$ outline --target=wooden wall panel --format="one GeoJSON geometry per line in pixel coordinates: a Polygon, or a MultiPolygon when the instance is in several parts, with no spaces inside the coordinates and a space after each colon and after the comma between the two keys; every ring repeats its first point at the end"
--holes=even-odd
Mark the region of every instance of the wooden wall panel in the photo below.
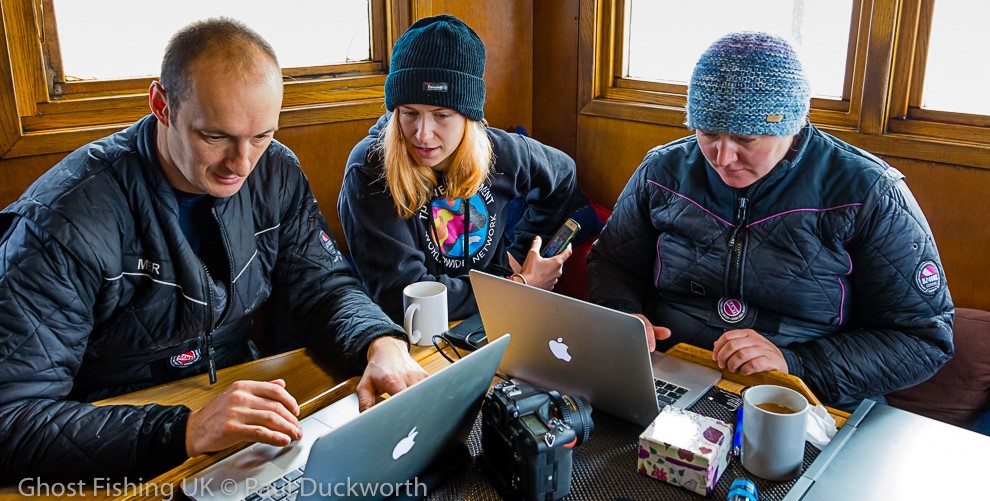
{"type": "Polygon", "coordinates": [[[65,156],[65,154],[50,154],[37,156],[12,159],[0,159],[0,207],[5,207],[17,199],[34,181],[65,156]]]}
{"type": "Polygon", "coordinates": [[[936,240],[945,271],[946,279],[956,307],[966,307],[990,310],[990,293],[986,281],[990,274],[990,260],[986,251],[990,246],[990,226],[984,224],[984,218],[990,217],[990,171],[979,169],[886,157],[886,161],[905,174],[907,183],[924,211],[936,240]]]}
{"type": "Polygon", "coordinates": [[[312,187],[319,206],[342,250],[347,251],[346,242],[336,208],[339,193],[343,180],[343,173],[347,158],[354,145],[366,136],[369,128],[375,123],[374,119],[357,121],[282,129],[276,135],[277,139],[294,151],[299,158],[300,164],[312,187]]]}
{"type": "Polygon", "coordinates": [[[473,28],[486,45],[486,97],[485,116],[491,126],[506,129],[519,125],[531,132],[533,123],[533,0],[522,1],[510,0],[448,0],[444,2],[434,0],[432,4],[435,14],[446,13],[456,16],[473,28]]]}
{"type": "Polygon", "coordinates": [[[579,3],[571,0],[541,0],[534,3],[533,26],[554,26],[555,30],[533,29],[534,66],[533,71],[533,137],[544,143],[557,148],[573,157],[577,154],[577,107],[578,100],[576,83],[578,76],[578,27],[579,3]]]}
{"type": "Polygon", "coordinates": [[[581,115],[578,119],[577,165],[579,185],[597,201],[606,206],[612,207],[628,180],[645,156],[649,149],[686,135],[687,130],[657,125],[581,115]]]}

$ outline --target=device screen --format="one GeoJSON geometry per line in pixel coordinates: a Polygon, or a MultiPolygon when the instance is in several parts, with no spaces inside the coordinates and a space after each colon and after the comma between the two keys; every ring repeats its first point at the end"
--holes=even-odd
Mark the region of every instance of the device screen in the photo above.
{"type": "Polygon", "coordinates": [[[546,245],[542,253],[542,257],[547,258],[552,257],[563,251],[580,229],[580,225],[572,219],[568,219],[558,230],[546,245]]]}

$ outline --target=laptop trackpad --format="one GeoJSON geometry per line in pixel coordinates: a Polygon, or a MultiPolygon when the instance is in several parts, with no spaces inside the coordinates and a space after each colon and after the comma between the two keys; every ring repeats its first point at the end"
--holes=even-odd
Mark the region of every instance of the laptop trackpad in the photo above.
{"type": "Polygon", "coordinates": [[[185,483],[183,489],[187,496],[197,499],[241,499],[248,495],[250,491],[267,484],[292,470],[305,464],[309,456],[310,450],[317,439],[327,434],[358,415],[358,402],[356,394],[352,394],[318,411],[300,422],[303,429],[303,438],[284,447],[256,443],[214,464],[185,483]],[[235,484],[227,484],[227,488],[235,491],[221,493],[218,488],[208,492],[197,487],[216,486],[224,480],[235,484]]]}
{"type": "Polygon", "coordinates": [[[692,389],[706,389],[721,380],[721,372],[710,368],[682,360],[676,357],[655,352],[651,354],[655,377],[692,389]]]}

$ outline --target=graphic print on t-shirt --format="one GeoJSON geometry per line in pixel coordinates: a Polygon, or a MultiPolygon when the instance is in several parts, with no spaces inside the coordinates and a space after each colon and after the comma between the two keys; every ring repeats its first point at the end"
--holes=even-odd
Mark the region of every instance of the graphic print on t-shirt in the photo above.
{"type": "Polygon", "coordinates": [[[449,268],[463,268],[465,256],[475,262],[483,259],[488,253],[494,231],[496,216],[490,213],[489,206],[494,202],[488,185],[483,185],[476,194],[467,199],[448,199],[443,197],[442,188],[437,193],[438,197],[421,209],[420,215],[428,229],[427,241],[430,247],[429,253],[434,259],[449,268]],[[465,255],[465,243],[467,251],[465,255]]]}
{"type": "Polygon", "coordinates": [[[476,194],[469,199],[457,199],[453,200],[443,199],[434,200],[432,204],[432,217],[438,245],[445,256],[452,258],[464,258],[465,239],[467,239],[468,256],[474,255],[484,243],[486,230],[488,226],[488,211],[480,196],[476,194]],[[465,217],[466,207],[470,205],[469,216],[465,217]]]}

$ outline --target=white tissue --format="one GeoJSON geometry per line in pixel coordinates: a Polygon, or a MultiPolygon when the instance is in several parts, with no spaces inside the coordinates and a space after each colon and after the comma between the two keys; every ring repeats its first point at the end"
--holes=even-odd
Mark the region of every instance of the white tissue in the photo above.
{"type": "Polygon", "coordinates": [[[837,432],[836,423],[834,419],[828,412],[824,406],[819,404],[811,408],[807,414],[806,435],[806,439],[821,450],[827,445],[837,432]]]}

